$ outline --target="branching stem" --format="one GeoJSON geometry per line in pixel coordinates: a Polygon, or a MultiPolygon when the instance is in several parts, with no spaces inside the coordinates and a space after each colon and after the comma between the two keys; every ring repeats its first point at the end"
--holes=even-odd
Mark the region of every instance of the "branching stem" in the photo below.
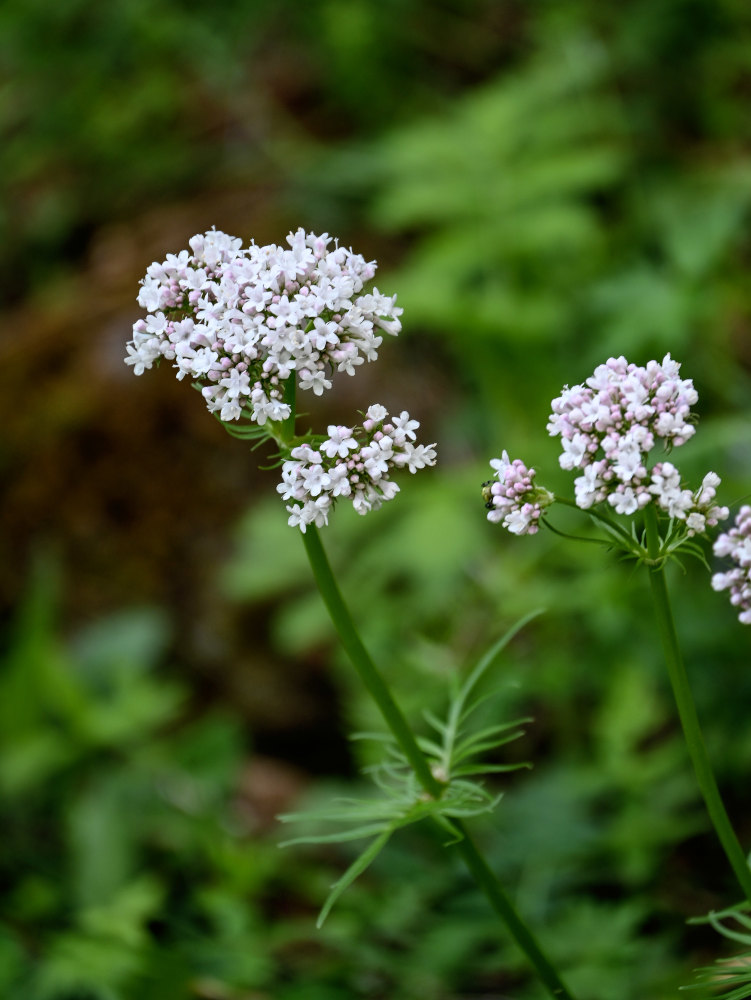
{"type": "MultiPolygon", "coordinates": [[[[426,792],[435,798],[440,798],[445,786],[435,778],[406,720],[372,659],[364,646],[337,584],[315,525],[309,525],[302,537],[317,585],[341,642],[358,674],[377,705],[385,721],[426,792]]],[[[456,846],[472,876],[533,966],[554,1000],[575,1000],[519,915],[494,874],[459,820],[452,820],[462,835],[456,846]]]]}

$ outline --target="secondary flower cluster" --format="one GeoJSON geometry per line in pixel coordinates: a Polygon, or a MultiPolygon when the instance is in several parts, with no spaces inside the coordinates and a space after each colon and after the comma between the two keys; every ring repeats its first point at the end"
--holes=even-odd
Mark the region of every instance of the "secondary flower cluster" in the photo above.
{"type": "Polygon", "coordinates": [[[328,437],[315,447],[307,442],[291,450],[291,460],[283,462],[282,481],[276,488],[284,500],[294,501],[286,508],[290,515],[288,523],[305,531],[308,524],[326,525],[329,512],[339,497],[349,497],[359,515],[378,509],[384,502],[393,498],[400,489],[388,476],[392,468],[407,468],[413,473],[436,462],[435,445],[414,444],[419,422],[410,418],[408,411],[402,411],[399,416],[390,417],[387,410],[378,403],[368,408],[362,427],[328,425],[328,437]]]}
{"type": "MultiPolygon", "coordinates": [[[[649,454],[659,443],[668,448],[682,445],[695,433],[690,410],[698,397],[692,381],[679,378],[680,365],[667,354],[661,363],[651,360],[644,368],[628,362],[624,357],[608,359],[584,384],[566,388],[551,404],[552,411],[547,428],[551,436],[560,436],[563,449],[559,459],[562,469],[582,471],[575,481],[575,505],[585,510],[605,501],[619,514],[631,515],[653,501],[672,518],[685,522],[685,537],[703,532],[728,516],[728,509],[715,504],[716,489],[720,481],[717,475],[709,471],[696,491],[683,487],[678,469],[668,460],[649,466],[649,454]]],[[[534,472],[517,459],[511,464],[505,452],[502,460],[492,460],[498,480],[486,497],[490,521],[500,521],[517,535],[536,531],[544,507],[554,501],[550,494],[533,485],[534,472]]]]}
{"type": "Polygon", "coordinates": [[[338,245],[326,234],[318,236],[299,229],[287,237],[288,247],[251,245],[243,250],[240,240],[215,230],[191,238],[188,249],[149,266],[137,299],[149,315],[135,323],[126,361],[139,375],[161,357],[174,362],[178,379],[187,377],[201,385],[208,408],[226,421],[238,419],[243,411],[259,424],[289,418],[290,408],[283,398],[283,382],[295,371],[298,385],[319,395],[331,387],[330,376],[336,371],[352,375],[360,364],[376,359],[383,333],[399,334],[401,309],[395,306],[395,298],[383,295],[375,289],[364,295],[364,284],[374,277],[377,265],[338,245]]]}
{"type": "Polygon", "coordinates": [[[715,555],[722,557],[728,556],[736,563],[736,567],[724,573],[714,574],[711,581],[713,589],[717,591],[729,589],[731,604],[739,609],[739,622],[751,625],[751,506],[743,505],[736,518],[734,527],[718,536],[713,548],[715,555]]]}
{"type": "Polygon", "coordinates": [[[494,459],[489,463],[496,471],[497,482],[488,482],[483,485],[483,492],[489,512],[487,516],[488,520],[495,523],[499,522],[513,534],[535,534],[539,529],[539,521],[545,507],[554,501],[554,496],[543,488],[534,487],[533,482],[536,474],[534,469],[529,469],[519,458],[510,463],[508,453],[504,451],[501,459],[494,459]]]}

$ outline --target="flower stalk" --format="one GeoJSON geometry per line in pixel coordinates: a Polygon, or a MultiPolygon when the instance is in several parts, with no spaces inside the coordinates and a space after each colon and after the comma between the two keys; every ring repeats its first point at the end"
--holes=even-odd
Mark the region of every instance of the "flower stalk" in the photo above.
{"type": "MultiPolygon", "coordinates": [[[[310,524],[302,537],[315,580],[340,640],[352,663],[426,792],[435,798],[440,798],[445,787],[433,774],[405,718],[362,641],[342,596],[315,526],[310,524]]],[[[472,876],[533,966],[554,1000],[575,1000],[516,910],[494,874],[459,820],[452,820],[461,835],[455,846],[472,876]]]]}
{"type": "Polygon", "coordinates": [[[644,517],[648,552],[651,562],[648,569],[655,613],[668,672],[688,749],[700,789],[716,832],[731,866],[747,900],[751,901],[751,869],[734,831],[719,792],[707,752],[678,641],[665,578],[664,561],[660,557],[660,539],[658,531],[657,515],[654,505],[650,504],[644,509],[644,517]]]}

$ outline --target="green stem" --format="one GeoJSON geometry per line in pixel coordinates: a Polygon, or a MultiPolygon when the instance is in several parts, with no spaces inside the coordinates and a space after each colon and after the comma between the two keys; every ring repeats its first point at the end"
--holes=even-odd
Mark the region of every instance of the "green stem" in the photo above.
{"type": "Polygon", "coordinates": [[[679,647],[665,579],[664,563],[660,558],[660,541],[655,506],[650,502],[644,512],[648,554],[654,565],[648,566],[655,612],[668,671],[684,734],[697,779],[712,822],[727,857],[746,898],[751,902],[751,869],[733,829],[721,798],[708,757],[686,671],[679,647]]]}
{"type": "Polygon", "coordinates": [[[456,845],[475,881],[485,894],[492,907],[505,923],[519,946],[534,966],[540,979],[553,997],[557,1000],[573,1000],[572,996],[543,952],[529,929],[520,917],[502,888],[497,878],[475,845],[461,821],[451,820],[463,836],[456,845]]]}
{"type": "MultiPolygon", "coordinates": [[[[629,551],[634,548],[634,542],[629,532],[616,522],[606,515],[603,514],[594,507],[585,510],[584,512],[594,519],[599,521],[615,534],[622,536],[628,544],[629,551]]],[[[581,510],[576,503],[564,497],[555,494],[555,502],[569,506],[581,512],[581,510]]]]}
{"type": "Polygon", "coordinates": [[[388,726],[407,758],[424,789],[433,797],[440,798],[444,787],[434,776],[405,718],[393,699],[390,691],[362,642],[335,579],[315,525],[308,525],[303,540],[318,588],[343,646],[365,686],[376,703],[388,726]]]}
{"type": "MultiPolygon", "coordinates": [[[[309,525],[302,537],[317,585],[342,644],[356,670],[372,697],[426,792],[439,799],[445,786],[435,778],[405,718],[393,699],[389,689],[362,642],[335,579],[315,525],[309,525]]],[[[536,970],[539,977],[556,1000],[573,1000],[572,996],[516,911],[497,879],[460,822],[452,820],[462,835],[456,846],[471,874],[536,970]]]]}

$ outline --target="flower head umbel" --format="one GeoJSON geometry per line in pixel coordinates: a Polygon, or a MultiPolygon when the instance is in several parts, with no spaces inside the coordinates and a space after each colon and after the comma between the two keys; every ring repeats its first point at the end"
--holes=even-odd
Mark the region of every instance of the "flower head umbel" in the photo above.
{"type": "Polygon", "coordinates": [[[187,377],[201,386],[208,408],[226,422],[246,415],[259,424],[284,421],[292,411],[283,398],[283,382],[295,371],[299,387],[319,395],[332,386],[331,376],[338,371],[352,375],[359,365],[376,359],[384,334],[397,335],[401,328],[396,300],[375,290],[364,292],[364,285],[374,277],[376,265],[350,250],[340,247],[326,234],[319,236],[299,229],[287,237],[287,247],[273,245],[242,248],[241,240],[214,230],[192,238],[188,249],[148,268],[137,300],[149,313],[135,324],[126,360],[138,375],[162,358],[172,361],[178,380],[187,377]]]}
{"type": "Polygon", "coordinates": [[[295,387],[320,395],[331,387],[334,373],[354,374],[359,365],[376,359],[384,334],[397,335],[401,328],[395,299],[364,287],[375,276],[376,264],[340,246],[326,234],[320,236],[300,230],[287,236],[287,246],[242,246],[240,240],[215,230],[191,238],[190,248],[149,266],[137,299],[149,315],[135,323],[126,361],[138,376],[162,358],[173,362],[178,380],[187,376],[200,389],[209,409],[226,423],[244,418],[253,424],[234,433],[250,439],[272,438],[279,447],[283,478],[277,489],[286,503],[291,526],[324,525],[337,499],[347,496],[362,515],[394,497],[400,488],[390,479],[391,470],[406,467],[411,472],[436,464],[435,446],[414,443],[419,423],[405,411],[391,418],[383,405],[372,404],[361,428],[330,424],[327,437],[294,435],[295,387]]]}
{"type": "Polygon", "coordinates": [[[559,461],[562,468],[583,471],[575,481],[576,506],[585,509],[606,500],[618,514],[633,514],[653,500],[671,517],[685,522],[688,537],[727,517],[727,509],[715,506],[712,501],[720,478],[710,471],[696,493],[682,486],[680,473],[671,462],[660,462],[650,468],[650,454],[661,441],[666,448],[681,446],[696,433],[690,411],[698,396],[691,380],[680,379],[680,365],[667,354],[661,363],[651,360],[644,368],[628,362],[624,357],[612,358],[598,368],[584,384],[565,388],[562,394],[552,402],[548,430],[551,436],[560,436],[563,448],[559,461]]]}
{"type": "MultiPolygon", "coordinates": [[[[547,429],[551,436],[561,437],[562,451],[558,460],[562,468],[579,473],[574,482],[574,505],[588,511],[605,502],[616,515],[633,515],[652,504],[680,526],[671,530],[665,554],[728,516],[728,509],[714,503],[720,479],[713,471],[706,474],[699,489],[693,490],[682,484],[680,472],[671,461],[654,461],[653,452],[660,444],[667,451],[683,444],[696,433],[690,409],[698,397],[691,380],[680,378],[680,365],[667,354],[662,362],[650,361],[643,367],[628,362],[624,357],[612,358],[598,368],[583,384],[565,388],[553,402],[547,429]]],[[[533,484],[534,470],[529,470],[518,460],[510,464],[505,452],[502,460],[493,460],[499,482],[484,491],[489,520],[500,521],[509,530],[518,534],[533,534],[545,508],[556,498],[533,484]]],[[[619,529],[615,532],[623,546],[638,555],[640,545],[631,545],[630,534],[619,529]]],[[[598,515],[602,524],[608,519],[598,515]]]]}
{"type": "Polygon", "coordinates": [[[354,428],[329,425],[327,438],[317,445],[304,443],[292,450],[290,460],[283,462],[282,481],[276,488],[284,500],[293,502],[288,507],[290,525],[299,527],[304,533],[308,524],[326,525],[329,512],[339,498],[348,497],[357,513],[364,514],[376,509],[399,493],[399,486],[390,479],[391,469],[406,468],[412,473],[436,463],[435,445],[413,444],[413,427],[419,426],[404,410],[399,417],[391,417],[381,404],[374,404],[368,409],[363,426],[354,428]]]}
{"type": "Polygon", "coordinates": [[[730,590],[730,603],[739,610],[738,618],[741,623],[751,624],[751,506],[745,505],[740,509],[735,521],[735,526],[728,531],[719,535],[714,544],[714,554],[721,557],[729,556],[735,564],[734,568],[726,572],[714,574],[711,581],[713,589],[717,591],[730,590]]]}
{"type": "Polygon", "coordinates": [[[492,522],[499,522],[513,534],[535,534],[539,529],[539,521],[545,507],[549,506],[554,500],[553,494],[543,488],[535,487],[533,481],[536,474],[534,469],[528,469],[520,459],[510,461],[507,452],[503,451],[501,459],[492,459],[490,464],[495,471],[497,481],[484,483],[483,492],[489,512],[486,518],[492,522]]]}

